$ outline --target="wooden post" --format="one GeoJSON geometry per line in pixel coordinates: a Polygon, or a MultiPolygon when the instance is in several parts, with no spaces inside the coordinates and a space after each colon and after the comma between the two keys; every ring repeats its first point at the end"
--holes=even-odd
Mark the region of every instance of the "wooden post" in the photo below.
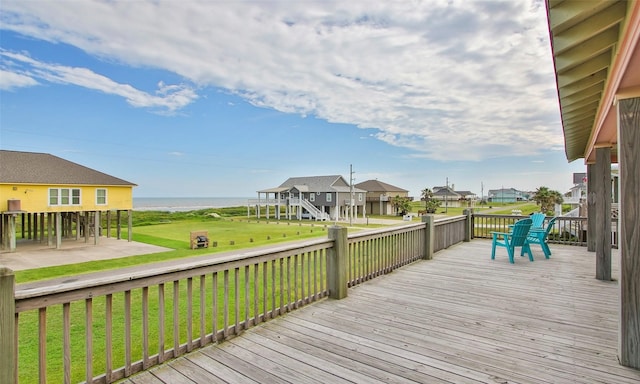
{"type": "Polygon", "coordinates": [[[109,209],[106,213],[106,237],[108,238],[112,237],[110,236],[111,224],[111,212],[109,209]]]}
{"type": "Polygon", "coordinates": [[[596,177],[595,166],[592,164],[588,164],[587,167],[587,250],[591,252],[595,252],[596,246],[596,195],[595,191],[596,191],[595,183],[596,177]]]}
{"type": "Polygon", "coordinates": [[[596,170],[595,168],[596,179],[595,183],[596,189],[596,255],[596,278],[600,280],[611,281],[611,149],[607,147],[596,148],[596,170]]]}
{"type": "Polygon", "coordinates": [[[425,234],[425,243],[423,259],[427,260],[431,260],[433,258],[434,250],[435,233],[434,228],[434,218],[435,218],[433,214],[427,214],[422,216],[422,222],[426,223],[425,234]]]}
{"type": "Polygon", "coordinates": [[[60,249],[61,248],[63,229],[62,216],[61,212],[56,212],[55,215],[55,223],[56,245],[56,249],[60,249]]]}
{"type": "Polygon", "coordinates": [[[54,229],[53,220],[54,214],[48,211],[47,216],[47,245],[50,247],[54,246],[53,245],[53,237],[54,229]]]}
{"type": "Polygon", "coordinates": [[[121,232],[122,226],[121,215],[122,211],[120,210],[118,210],[116,216],[116,237],[119,241],[121,238],[121,232]]]}
{"type": "Polygon", "coordinates": [[[101,216],[101,212],[99,211],[95,211],[94,214],[94,245],[98,245],[99,244],[100,230],[101,216]]]}
{"type": "Polygon", "coordinates": [[[128,241],[131,242],[132,240],[132,210],[128,210],[128,241]]]}
{"type": "Polygon", "coordinates": [[[16,250],[16,235],[17,237],[16,228],[16,215],[14,214],[10,214],[6,217],[8,217],[8,240],[7,238],[10,252],[15,252],[16,250]]]}
{"type": "Polygon", "coordinates": [[[327,252],[327,283],[329,291],[329,297],[335,299],[342,299],[347,297],[347,271],[348,259],[347,232],[347,228],[338,226],[330,226],[328,233],[328,238],[334,241],[333,247],[329,248],[327,252]]]}
{"type": "Polygon", "coordinates": [[[17,382],[17,374],[16,369],[17,361],[15,321],[15,278],[12,270],[8,268],[0,266],[0,383],[6,383],[8,384],[17,382]]]}
{"type": "Polygon", "coordinates": [[[619,101],[619,148],[618,152],[620,189],[619,230],[620,276],[619,286],[620,292],[619,344],[618,351],[620,364],[640,370],[640,238],[638,228],[638,220],[640,220],[640,206],[637,195],[640,188],[640,151],[640,128],[640,97],[619,101]]]}
{"type": "Polygon", "coordinates": [[[472,210],[470,209],[466,209],[462,211],[465,216],[466,214],[465,229],[465,236],[463,241],[466,242],[470,242],[472,238],[473,233],[472,220],[472,210]]]}

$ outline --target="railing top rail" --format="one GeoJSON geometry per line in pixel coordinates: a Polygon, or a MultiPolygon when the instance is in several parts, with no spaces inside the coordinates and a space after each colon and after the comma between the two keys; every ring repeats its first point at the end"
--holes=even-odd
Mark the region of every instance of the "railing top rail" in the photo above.
{"type": "Polygon", "coordinates": [[[118,270],[108,274],[102,273],[95,273],[80,275],[70,278],[48,280],[31,283],[20,284],[16,286],[15,298],[17,302],[37,297],[58,295],[71,291],[92,289],[125,282],[134,288],[143,286],[152,279],[154,284],[158,284],[201,274],[268,261],[292,255],[316,250],[329,248],[333,245],[331,240],[325,238],[272,246],[267,248],[242,250],[208,255],[216,258],[200,257],[196,260],[181,262],[177,260],[165,263],[148,265],[144,268],[135,267],[118,270]],[[140,281],[136,285],[135,281],[140,281]]]}
{"type": "Polygon", "coordinates": [[[454,222],[467,220],[465,215],[458,215],[460,216],[455,216],[440,218],[434,220],[434,225],[436,226],[443,225],[454,222]]]}
{"type": "Polygon", "coordinates": [[[394,227],[388,227],[368,230],[362,231],[348,235],[348,239],[358,239],[360,238],[374,236],[387,233],[391,234],[407,232],[412,230],[419,229],[426,225],[423,223],[416,223],[412,224],[408,224],[394,227]]]}

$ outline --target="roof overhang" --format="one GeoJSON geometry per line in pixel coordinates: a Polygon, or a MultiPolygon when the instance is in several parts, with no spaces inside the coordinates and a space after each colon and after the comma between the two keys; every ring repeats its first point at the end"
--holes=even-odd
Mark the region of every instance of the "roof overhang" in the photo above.
{"type": "Polygon", "coordinates": [[[565,144],[566,157],[570,161],[582,158],[588,163],[595,163],[595,148],[611,147],[611,161],[617,164],[617,100],[640,96],[640,1],[585,0],[546,0],[547,14],[565,144]]]}

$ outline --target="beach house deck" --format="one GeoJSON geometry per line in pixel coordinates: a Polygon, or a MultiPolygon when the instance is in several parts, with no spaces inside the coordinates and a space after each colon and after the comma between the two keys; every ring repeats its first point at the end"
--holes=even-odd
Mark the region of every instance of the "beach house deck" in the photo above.
{"type": "Polygon", "coordinates": [[[418,261],[389,274],[352,288],[344,300],[325,300],[249,330],[226,342],[188,354],[160,367],[129,378],[126,383],[213,383],[222,382],[245,383],[368,383],[385,382],[408,383],[565,383],[588,382],[611,383],[637,383],[640,379],[640,371],[620,366],[616,357],[618,289],[617,282],[602,282],[594,278],[595,254],[586,252],[584,247],[553,245],[553,256],[546,261],[539,251],[533,264],[525,257],[510,266],[505,255],[489,260],[491,241],[479,240],[457,245],[438,253],[432,261],[418,261]]]}
{"type": "MultiPolygon", "coordinates": [[[[618,364],[619,282],[596,280],[596,255],[572,240],[552,244],[552,257],[545,259],[540,248],[534,248],[534,263],[523,257],[510,264],[504,251],[491,260],[491,241],[481,238],[484,227],[505,228],[519,216],[468,215],[437,220],[425,215],[422,222],[349,234],[344,227],[329,227],[326,238],[245,251],[211,255],[181,261],[42,282],[18,285],[13,294],[10,271],[0,270],[0,292],[6,296],[1,347],[10,353],[12,344],[17,347],[17,358],[3,357],[4,375],[15,365],[16,382],[164,383],[269,382],[315,383],[428,382],[554,383],[573,382],[632,383],[640,381],[640,371],[618,364]]],[[[616,279],[621,273],[615,256],[611,272],[616,279]]],[[[585,218],[565,218],[573,228],[585,218]]]]}

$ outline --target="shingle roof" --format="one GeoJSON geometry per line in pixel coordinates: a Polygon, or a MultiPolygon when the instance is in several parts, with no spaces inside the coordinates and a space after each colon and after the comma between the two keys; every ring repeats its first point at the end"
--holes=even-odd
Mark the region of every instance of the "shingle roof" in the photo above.
{"type": "MultiPolygon", "coordinates": [[[[328,175],[326,176],[291,177],[279,186],[279,188],[285,188],[289,189],[294,187],[304,192],[326,192],[330,191],[343,192],[349,192],[350,188],[348,184],[341,175],[328,175]]],[[[354,188],[354,192],[364,192],[366,191],[354,188]]]]}
{"type": "Polygon", "coordinates": [[[379,192],[377,191],[394,192],[407,192],[409,191],[377,180],[368,180],[357,184],[355,186],[361,189],[368,191],[372,191],[379,192]]]}
{"type": "Polygon", "coordinates": [[[24,152],[4,150],[0,150],[0,183],[22,183],[60,185],[90,185],[135,186],[135,184],[61,158],[46,153],[24,152]]]}

